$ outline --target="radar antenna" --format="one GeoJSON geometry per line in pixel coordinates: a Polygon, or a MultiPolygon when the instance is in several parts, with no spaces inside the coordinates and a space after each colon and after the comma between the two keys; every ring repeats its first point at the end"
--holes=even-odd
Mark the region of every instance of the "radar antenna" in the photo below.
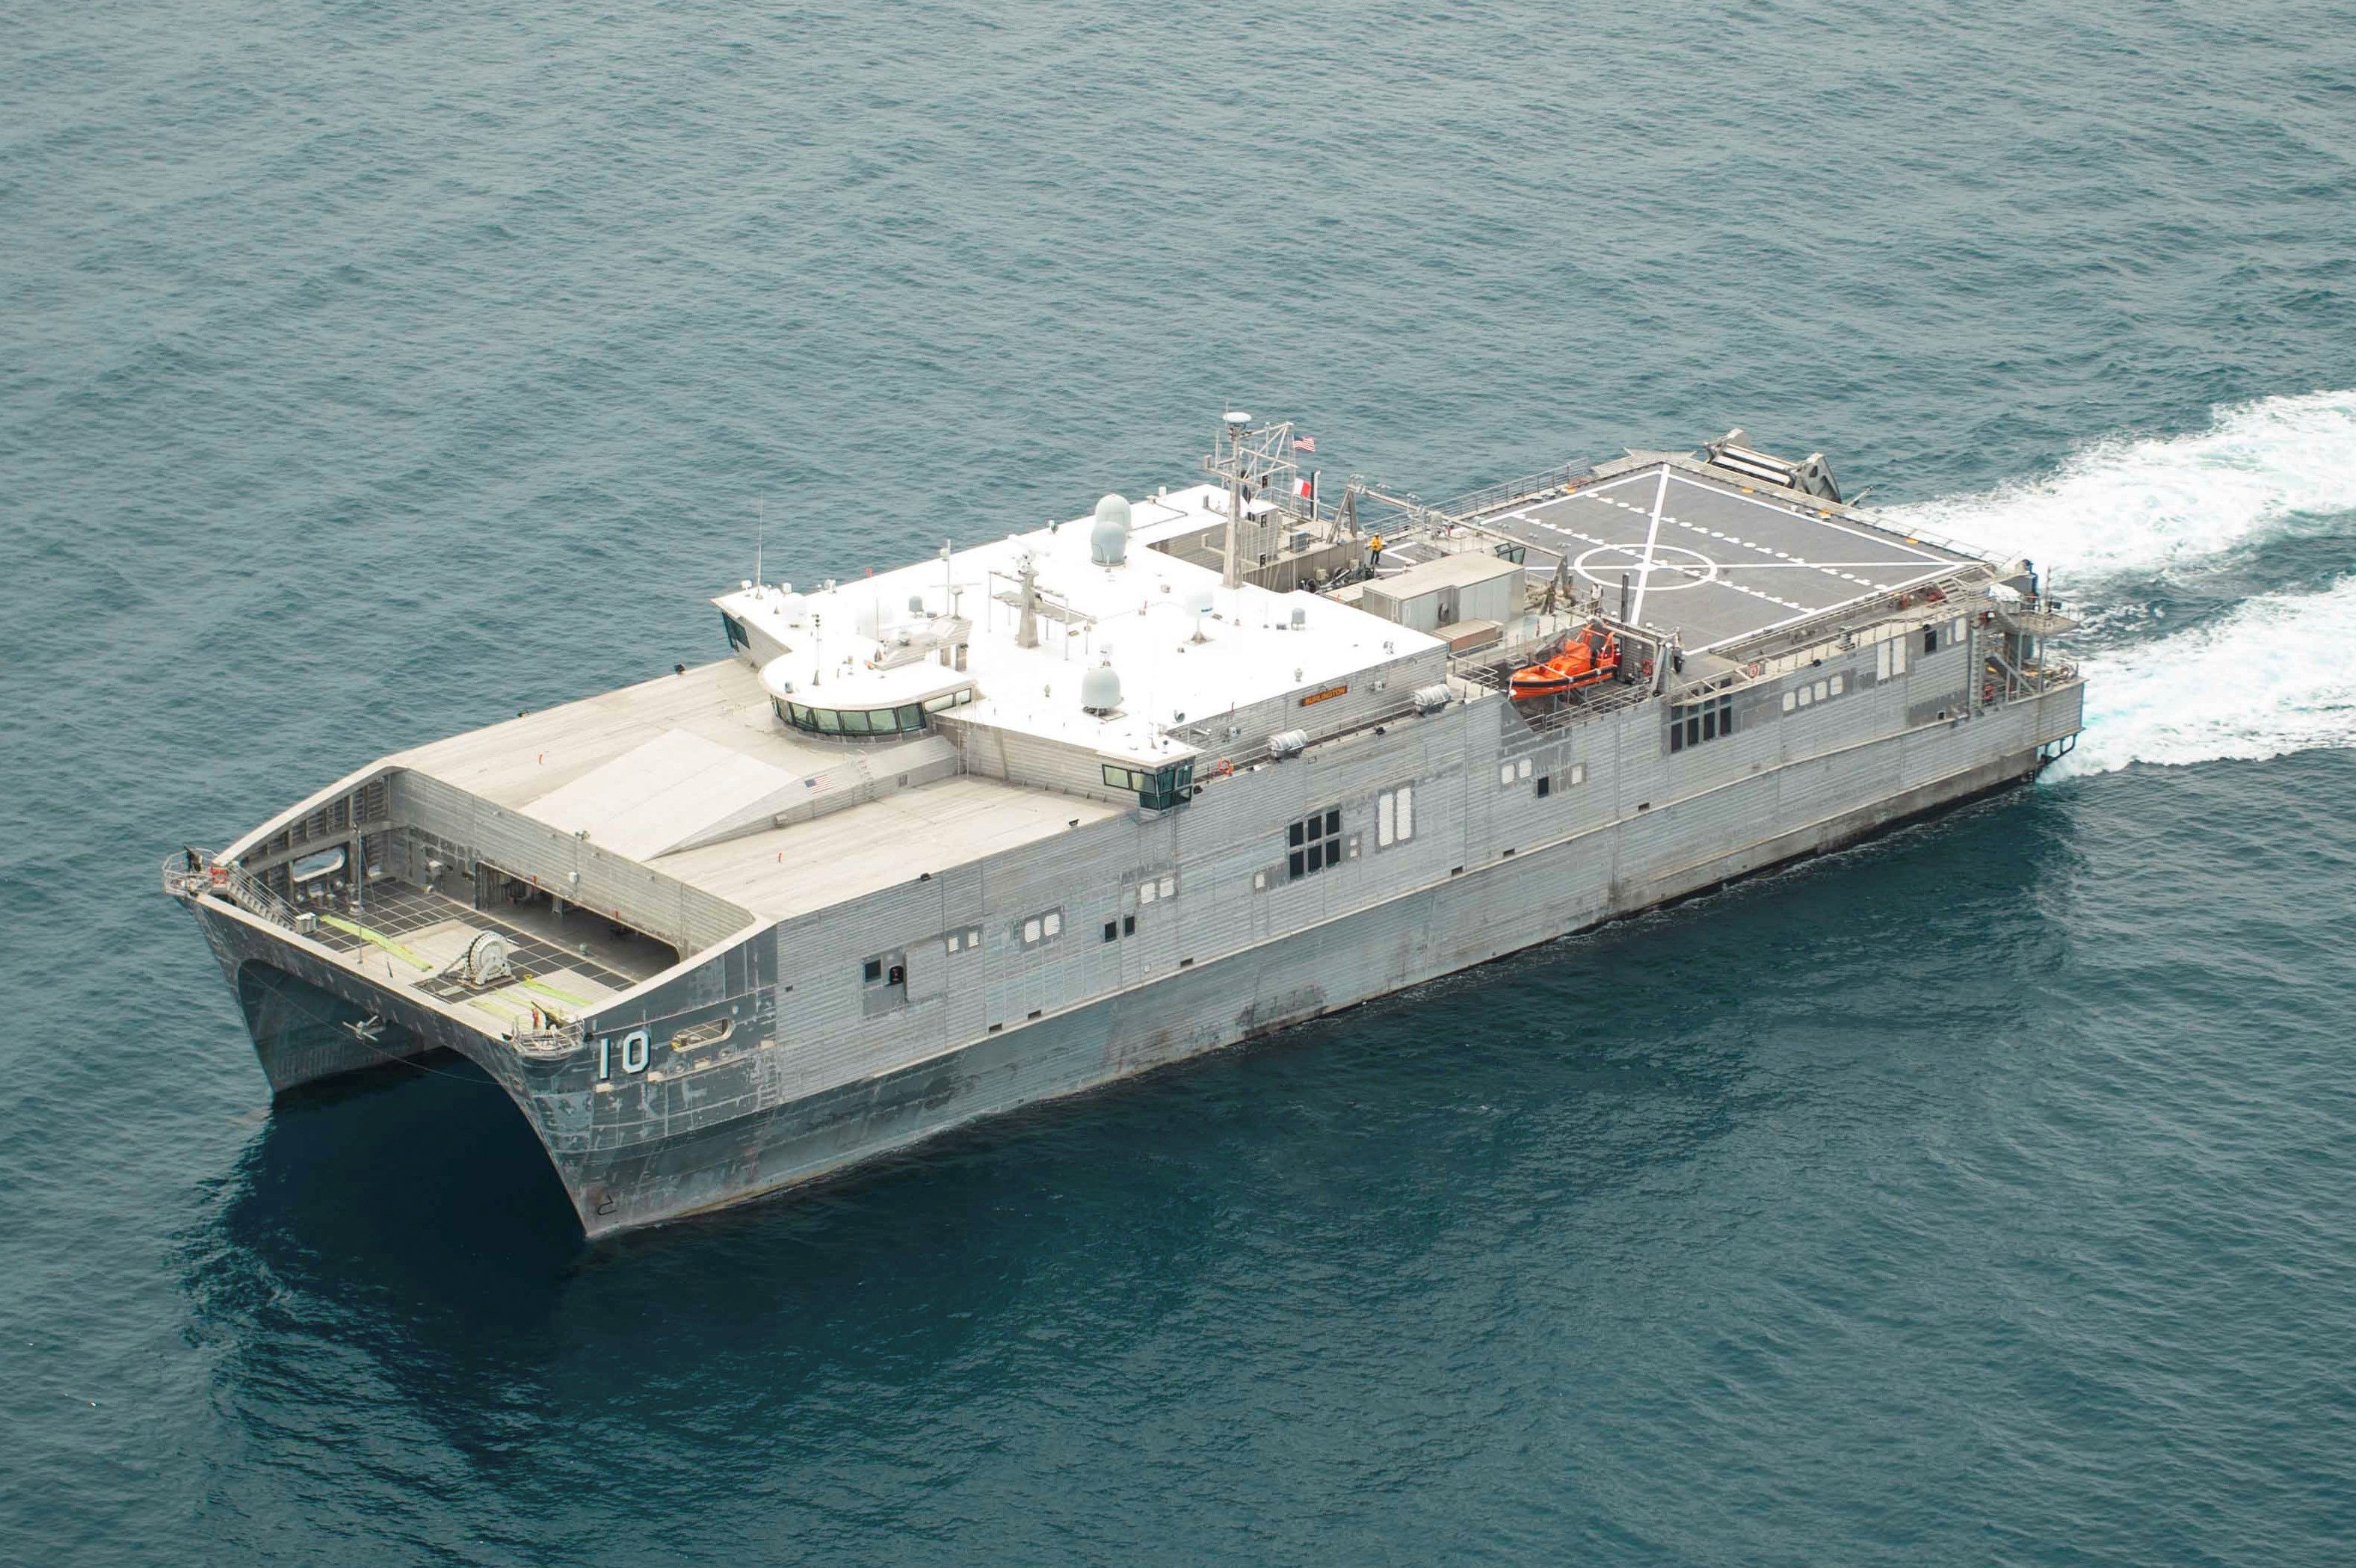
{"type": "Polygon", "coordinates": [[[1222,585],[1231,590],[1240,586],[1245,565],[1238,557],[1248,549],[1252,556],[1249,567],[1264,565],[1271,550],[1267,548],[1284,526],[1284,516],[1301,517],[1293,424],[1288,421],[1251,428],[1249,414],[1237,411],[1224,414],[1218,449],[1204,460],[1204,471],[1226,478],[1229,503],[1223,554],[1222,585]],[[1248,525],[1254,530],[1249,539],[1239,543],[1239,531],[1248,525]]]}

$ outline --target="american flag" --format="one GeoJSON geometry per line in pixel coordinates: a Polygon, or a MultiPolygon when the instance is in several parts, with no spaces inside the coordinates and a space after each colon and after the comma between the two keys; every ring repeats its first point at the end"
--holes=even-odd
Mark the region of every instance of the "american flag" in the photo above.
{"type": "Polygon", "coordinates": [[[1314,438],[1305,436],[1296,436],[1293,443],[1294,450],[1313,453],[1317,451],[1314,438]]]}

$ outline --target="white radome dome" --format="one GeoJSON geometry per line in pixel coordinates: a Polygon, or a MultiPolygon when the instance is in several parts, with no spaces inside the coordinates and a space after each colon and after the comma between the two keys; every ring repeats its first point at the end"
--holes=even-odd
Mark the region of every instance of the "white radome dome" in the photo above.
{"type": "Polygon", "coordinates": [[[1108,717],[1119,709],[1121,701],[1121,686],[1117,673],[1107,664],[1087,670],[1083,676],[1081,685],[1081,705],[1086,711],[1099,717],[1108,717]]]}
{"type": "Polygon", "coordinates": [[[1095,510],[1095,521],[1090,533],[1091,560],[1101,565],[1119,565],[1124,563],[1131,517],[1130,503],[1118,494],[1108,494],[1098,502],[1095,510]]]}

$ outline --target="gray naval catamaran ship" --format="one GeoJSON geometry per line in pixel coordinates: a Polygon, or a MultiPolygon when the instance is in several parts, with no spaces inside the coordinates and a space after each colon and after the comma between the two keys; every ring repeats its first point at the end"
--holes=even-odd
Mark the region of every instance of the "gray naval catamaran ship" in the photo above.
{"type": "Polygon", "coordinates": [[[1843,501],[1822,457],[1786,464],[1730,437],[1693,453],[1639,453],[1430,506],[1354,479],[1328,504],[1290,426],[1227,417],[1198,483],[1135,502],[1108,495],[1088,517],[816,590],[752,580],[717,599],[730,657],[390,756],[330,784],[217,852],[189,848],[164,865],[163,887],[194,913],[236,994],[273,1092],[444,1049],[465,1054],[505,1089],[539,1137],[590,1236],[659,1222],[786,1188],[985,1115],[1154,1069],[1811,854],[2030,775],[2075,742],[2083,687],[2046,642],[2067,629],[2029,568],[1883,526],[1843,501]]]}

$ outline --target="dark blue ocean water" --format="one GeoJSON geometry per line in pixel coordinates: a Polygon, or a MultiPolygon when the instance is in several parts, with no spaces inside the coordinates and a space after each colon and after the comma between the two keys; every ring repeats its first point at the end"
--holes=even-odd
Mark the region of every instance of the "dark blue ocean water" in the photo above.
{"type": "Polygon", "coordinates": [[[1631,7],[518,5],[0,5],[0,1559],[37,1564],[885,1563],[2331,1563],[2356,1556],[2356,10],[2342,3],[1631,7]],[[1141,1083],[990,1125],[819,1192],[585,1252],[523,1125],[482,1080],[402,1072],[272,1108],[221,977],[153,873],[382,752],[722,653],[703,596],[748,571],[758,506],[773,576],[841,575],[1186,476],[1220,410],[1300,419],[1329,464],[1428,495],[1745,425],[1928,527],[2039,557],[2086,615],[2094,726],[2066,774],[1788,874],[1519,957],[1141,1083]]]}

